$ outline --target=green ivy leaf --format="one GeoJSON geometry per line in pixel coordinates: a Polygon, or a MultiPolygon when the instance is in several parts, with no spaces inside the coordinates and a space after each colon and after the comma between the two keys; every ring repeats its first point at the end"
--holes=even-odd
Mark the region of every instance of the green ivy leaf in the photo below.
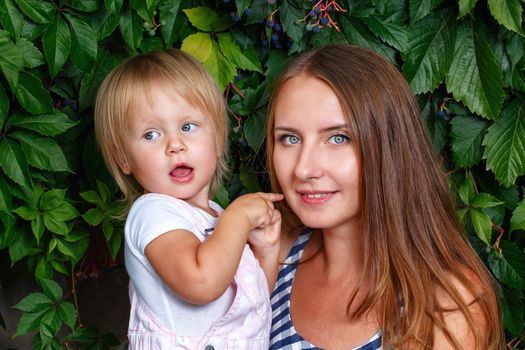
{"type": "Polygon", "coordinates": [[[42,319],[46,313],[52,308],[50,307],[46,309],[38,312],[27,312],[22,314],[19,321],[17,329],[15,333],[15,337],[29,333],[33,331],[39,327],[42,319]]]}
{"type": "Polygon", "coordinates": [[[479,238],[488,245],[492,244],[491,243],[492,229],[492,223],[490,217],[480,209],[474,208],[470,208],[470,214],[474,229],[474,230],[479,238]]]}
{"type": "Polygon", "coordinates": [[[6,43],[0,44],[0,52],[3,52],[0,56],[0,68],[5,76],[10,85],[12,89],[16,89],[19,73],[23,66],[23,57],[22,53],[18,47],[12,42],[8,42],[6,43]]]}
{"type": "Polygon", "coordinates": [[[340,17],[339,20],[344,33],[349,43],[368,48],[383,56],[393,63],[396,61],[395,55],[395,51],[377,38],[359,18],[352,18],[351,22],[347,17],[340,17]]]}
{"type": "Polygon", "coordinates": [[[96,0],[85,0],[81,1],[74,1],[69,4],[71,7],[77,10],[84,12],[88,12],[90,13],[96,11],[98,8],[98,1],[96,0]]]}
{"type": "Polygon", "coordinates": [[[0,86],[0,130],[2,127],[7,117],[9,110],[9,99],[5,93],[5,92],[1,85],[0,86]]]}
{"type": "Polygon", "coordinates": [[[38,244],[40,241],[43,235],[45,230],[44,219],[42,215],[37,215],[31,222],[31,229],[34,236],[38,244]]]}
{"type": "Polygon", "coordinates": [[[254,54],[245,55],[251,51],[244,51],[244,54],[241,49],[233,40],[231,33],[222,33],[217,35],[220,49],[222,53],[228,60],[234,64],[239,68],[244,70],[255,71],[262,73],[261,65],[257,56],[254,54]]]}
{"type": "Polygon", "coordinates": [[[64,189],[58,189],[56,188],[43,193],[40,198],[39,205],[39,209],[43,211],[53,210],[60,206],[64,202],[65,198],[66,190],[64,189]]]}
{"type": "Polygon", "coordinates": [[[16,44],[20,51],[24,53],[23,58],[24,62],[24,66],[31,68],[37,67],[45,63],[44,56],[36,46],[31,42],[23,38],[18,39],[16,44]]]}
{"type": "Polygon", "coordinates": [[[92,17],[92,21],[93,29],[95,32],[99,41],[106,38],[113,33],[119,24],[120,17],[119,13],[108,11],[100,11],[92,17]]]}
{"type": "Polygon", "coordinates": [[[83,219],[89,224],[93,226],[99,225],[102,221],[104,219],[104,215],[100,209],[98,208],[93,208],[85,212],[82,216],[83,219]]]}
{"type": "Polygon", "coordinates": [[[33,207],[29,205],[23,205],[12,211],[15,213],[23,219],[27,221],[30,221],[35,219],[38,215],[38,209],[33,207]]]}
{"type": "Polygon", "coordinates": [[[459,7],[459,11],[458,18],[461,18],[470,13],[476,4],[477,2],[477,0],[460,0],[458,1],[459,7]]]}
{"type": "Polygon", "coordinates": [[[113,260],[115,260],[119,251],[122,246],[123,239],[123,235],[120,231],[119,234],[112,234],[111,238],[106,242],[109,250],[110,251],[110,255],[113,260]]]}
{"type": "Polygon", "coordinates": [[[25,312],[36,312],[41,311],[49,307],[53,304],[53,300],[49,298],[46,294],[42,293],[31,293],[22,299],[20,302],[12,307],[25,312]]]}
{"type": "Polygon", "coordinates": [[[5,139],[0,140],[0,166],[8,177],[16,183],[28,189],[32,189],[33,187],[26,158],[19,145],[15,142],[9,139],[5,139]]]}
{"type": "Polygon", "coordinates": [[[379,17],[373,15],[361,18],[361,19],[368,27],[372,32],[387,43],[395,48],[399,51],[403,52],[407,49],[408,43],[408,38],[406,30],[402,23],[394,23],[379,17]]]}
{"type": "Polygon", "coordinates": [[[432,4],[432,0],[422,0],[418,1],[410,1],[409,3],[410,23],[414,23],[425,17],[430,13],[433,8],[432,4]]]}
{"type": "Polygon", "coordinates": [[[512,216],[510,220],[510,231],[508,232],[512,232],[516,230],[525,230],[525,200],[522,200],[514,210],[512,214],[512,216]]]}
{"type": "Polygon", "coordinates": [[[107,241],[111,240],[114,231],[114,227],[111,221],[112,220],[106,219],[102,221],[102,228],[104,235],[105,240],[107,241]]]}
{"type": "Polygon", "coordinates": [[[244,125],[244,133],[246,140],[248,144],[254,151],[258,151],[260,148],[264,139],[265,133],[266,114],[264,113],[257,112],[250,115],[247,119],[244,125]]]}
{"type": "Polygon", "coordinates": [[[34,75],[28,72],[23,71],[19,73],[18,83],[14,90],[14,92],[18,100],[25,110],[29,111],[30,113],[37,114],[49,113],[53,111],[52,104],[52,100],[47,90],[43,88],[41,79],[38,78],[34,75]]]}
{"type": "Polygon", "coordinates": [[[69,203],[68,203],[64,201],[64,202],[59,203],[61,204],[51,210],[45,212],[45,214],[54,219],[58,221],[68,221],[80,216],[80,215],[75,207],[69,203]]]}
{"type": "Polygon", "coordinates": [[[497,206],[502,204],[504,203],[493,196],[487,193],[477,193],[472,197],[471,202],[470,204],[474,207],[481,208],[489,208],[497,206]]]}
{"type": "Polygon", "coordinates": [[[514,243],[507,241],[502,241],[502,254],[492,251],[488,254],[488,263],[496,278],[508,286],[520,289],[525,289],[525,280],[522,275],[525,268],[525,255],[518,249],[514,243]]]}
{"type": "Polygon", "coordinates": [[[184,39],[181,46],[181,50],[186,52],[190,54],[196,58],[199,62],[203,63],[211,57],[213,49],[213,43],[209,33],[198,32],[190,35],[184,39]]]}
{"type": "Polygon", "coordinates": [[[70,25],[72,41],[71,50],[71,58],[74,64],[83,71],[89,71],[93,67],[97,54],[97,38],[96,34],[86,19],[66,14],[66,17],[70,25]]]}
{"type": "Polygon", "coordinates": [[[455,47],[453,60],[446,78],[447,90],[451,92],[457,101],[463,101],[471,111],[489,119],[496,119],[501,110],[504,96],[503,86],[503,78],[494,53],[484,37],[476,33],[474,26],[463,23],[458,28],[458,33],[455,47]],[[486,74],[482,72],[491,72],[491,74],[486,74]]]}
{"type": "Polygon", "coordinates": [[[515,335],[522,334],[523,330],[524,315],[523,311],[524,305],[522,301],[523,297],[522,291],[504,286],[503,285],[499,293],[502,309],[503,319],[504,323],[504,327],[515,335]]]}
{"type": "MultiPolygon", "coordinates": [[[[11,210],[12,202],[12,198],[11,193],[10,193],[8,184],[6,183],[6,179],[2,176],[0,176],[0,212],[8,212],[11,210]]],[[[0,246],[1,248],[1,244],[0,242],[0,246]]]]}
{"type": "Polygon", "coordinates": [[[82,192],[78,195],[82,196],[80,197],[89,203],[94,204],[98,206],[102,206],[103,204],[103,202],[98,193],[92,190],[89,191],[83,192],[82,192]]]}
{"type": "Polygon", "coordinates": [[[77,317],[77,313],[75,308],[71,303],[67,302],[63,302],[59,304],[58,309],[59,314],[62,321],[72,329],[73,329],[76,323],[77,317]]]}
{"type": "Polygon", "coordinates": [[[243,166],[241,166],[240,169],[240,178],[241,182],[246,189],[251,193],[260,192],[261,188],[259,184],[256,176],[250,171],[243,166]]]}
{"type": "Polygon", "coordinates": [[[180,38],[182,30],[185,20],[182,19],[179,11],[183,0],[176,0],[174,1],[164,1],[159,4],[159,14],[161,22],[164,21],[165,24],[160,27],[161,34],[168,47],[180,38]]]}
{"type": "Polygon", "coordinates": [[[15,0],[18,5],[23,12],[34,21],[41,24],[46,24],[50,22],[53,13],[57,8],[50,2],[43,1],[39,0],[15,0]]]}
{"type": "Polygon", "coordinates": [[[455,116],[450,122],[452,126],[451,134],[452,140],[452,149],[454,162],[457,168],[470,168],[476,164],[481,160],[483,153],[482,140],[485,135],[488,123],[485,120],[471,116],[455,116]]]}
{"type": "Polygon", "coordinates": [[[225,15],[221,17],[214,11],[207,7],[200,6],[189,9],[184,9],[183,11],[186,15],[193,26],[202,31],[209,32],[213,31],[216,32],[222,31],[230,27],[232,23],[229,15],[225,15]]]}
{"type": "Polygon", "coordinates": [[[136,10],[139,15],[144,21],[148,21],[151,22],[153,18],[153,11],[155,10],[154,5],[154,1],[152,0],[130,0],[129,2],[132,9],[136,10]]]}
{"type": "Polygon", "coordinates": [[[32,166],[42,170],[57,171],[71,171],[66,158],[62,150],[55,140],[56,139],[40,136],[32,132],[20,130],[10,134],[11,137],[19,141],[23,151],[27,156],[28,163],[32,166]]]}
{"type": "Polygon", "coordinates": [[[54,218],[50,215],[50,212],[45,212],[43,215],[43,219],[45,227],[50,231],[59,235],[63,236],[68,234],[69,233],[69,229],[67,225],[64,221],[58,220],[54,218]]]}
{"type": "Polygon", "coordinates": [[[234,78],[236,74],[236,70],[234,65],[225,58],[221,53],[217,44],[213,42],[213,47],[210,55],[207,60],[203,62],[204,66],[215,80],[220,90],[224,91],[226,87],[234,78]]]}
{"type": "Polygon", "coordinates": [[[456,23],[452,13],[448,13],[437,16],[429,16],[411,25],[408,34],[408,47],[406,51],[402,53],[405,60],[403,67],[404,75],[415,94],[423,93],[434,90],[444,79],[447,71],[452,61],[453,53],[449,46],[456,41],[456,23]]]}
{"type": "Polygon", "coordinates": [[[95,94],[100,84],[105,77],[117,64],[121,63],[123,58],[121,57],[109,55],[104,52],[99,52],[97,59],[93,68],[89,73],[85,74],[81,82],[79,94],[79,111],[83,111],[92,106],[95,94]]]}
{"type": "Polygon", "coordinates": [[[78,124],[80,122],[71,120],[67,115],[58,111],[56,111],[51,114],[35,115],[22,114],[20,113],[14,115],[8,119],[6,127],[8,129],[12,127],[18,127],[34,131],[44,136],[56,136],[65,132],[65,131],[78,124]]]}
{"type": "Polygon", "coordinates": [[[71,40],[71,34],[67,25],[61,16],[55,16],[51,24],[47,28],[43,36],[43,46],[45,57],[47,61],[49,70],[51,77],[55,77],[56,75],[62,68],[70,54],[71,40]]]}
{"type": "Polygon", "coordinates": [[[517,33],[525,37],[525,35],[522,29],[522,5],[520,0],[488,0],[488,6],[493,16],[497,21],[500,24],[509,30],[517,33]]]}
{"type": "Polygon", "coordinates": [[[492,170],[494,173],[498,182],[507,187],[511,186],[516,180],[518,176],[525,174],[525,112],[523,102],[515,98],[503,111],[499,119],[490,126],[483,141],[483,145],[486,146],[483,158],[487,160],[487,169],[492,170]]]}
{"type": "Polygon", "coordinates": [[[0,22],[1,26],[11,33],[13,37],[18,38],[22,30],[23,24],[23,16],[16,7],[11,0],[5,0],[0,2],[0,22]]]}
{"type": "Polygon", "coordinates": [[[72,246],[73,245],[69,243],[59,239],[57,242],[57,250],[66,256],[71,258],[74,260],[78,260],[74,250],[72,246]]]}
{"type": "Polygon", "coordinates": [[[137,13],[129,8],[126,8],[121,14],[119,24],[120,32],[122,36],[125,41],[134,52],[137,48],[139,46],[142,39],[143,27],[143,21],[137,14],[137,13]]]}
{"type": "Polygon", "coordinates": [[[287,35],[295,42],[300,42],[304,36],[305,30],[303,25],[297,25],[296,22],[304,17],[304,13],[292,5],[289,0],[284,0],[280,7],[280,20],[283,28],[287,35]]]}

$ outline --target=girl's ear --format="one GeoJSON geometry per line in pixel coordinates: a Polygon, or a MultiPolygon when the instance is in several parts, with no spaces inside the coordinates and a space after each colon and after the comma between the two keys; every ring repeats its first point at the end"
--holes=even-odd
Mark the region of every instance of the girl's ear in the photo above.
{"type": "Polygon", "coordinates": [[[123,152],[115,151],[116,153],[116,160],[119,167],[124,174],[129,175],[131,174],[131,170],[129,164],[125,155],[123,152]]]}

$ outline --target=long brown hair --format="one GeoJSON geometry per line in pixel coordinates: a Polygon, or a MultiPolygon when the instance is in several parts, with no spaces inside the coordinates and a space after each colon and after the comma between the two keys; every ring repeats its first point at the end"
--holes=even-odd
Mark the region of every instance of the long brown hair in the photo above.
{"type": "MultiPolygon", "coordinates": [[[[500,310],[493,279],[469,243],[456,214],[456,208],[445,176],[429,140],[428,132],[420,114],[420,109],[410,88],[395,66],[379,55],[367,49],[348,45],[330,45],[301,55],[289,64],[276,82],[269,109],[267,129],[267,157],[273,191],[281,192],[273,168],[275,104],[282,88],[287,81],[300,75],[314,77],[328,84],[337,96],[347,119],[352,139],[358,147],[361,163],[362,185],[362,214],[365,258],[363,276],[367,276],[371,287],[365,299],[349,317],[358,317],[376,307],[385,346],[424,349],[432,348],[434,327],[440,328],[456,350],[461,348],[461,339],[455,339],[447,328],[443,317],[452,309],[439,305],[435,293],[438,288],[443,291],[465,318],[476,339],[476,349],[492,349],[501,348],[503,341],[500,310]],[[469,306],[450,280],[452,275],[475,296],[486,321],[486,337],[481,337],[481,331],[469,311],[469,306]],[[464,274],[469,268],[479,279],[484,290],[481,294],[464,274]]],[[[282,205],[285,231],[294,231],[302,224],[285,201],[282,205]]],[[[348,305],[348,309],[358,290],[354,290],[348,305]]]]}

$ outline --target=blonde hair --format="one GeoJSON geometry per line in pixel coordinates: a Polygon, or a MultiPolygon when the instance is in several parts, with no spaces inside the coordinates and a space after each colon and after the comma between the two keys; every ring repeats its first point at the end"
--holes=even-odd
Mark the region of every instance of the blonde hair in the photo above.
{"type": "MultiPolygon", "coordinates": [[[[267,128],[267,157],[273,191],[282,192],[273,168],[275,106],[285,82],[300,75],[317,78],[329,85],[337,96],[347,119],[352,139],[359,149],[362,179],[362,215],[365,259],[363,275],[369,280],[371,287],[365,299],[353,314],[348,311],[355,297],[358,287],[351,292],[347,310],[349,317],[359,317],[376,307],[384,343],[396,348],[425,349],[432,348],[434,327],[441,329],[454,348],[461,349],[461,339],[456,339],[447,328],[443,317],[452,310],[439,304],[434,291],[441,288],[463,315],[476,340],[476,349],[497,349],[504,344],[500,310],[493,279],[471,246],[456,215],[456,208],[445,176],[430,142],[427,129],[423,122],[418,105],[410,88],[398,70],[385,59],[370,50],[348,45],[331,45],[303,54],[291,62],[276,82],[269,108],[267,128]],[[481,331],[469,311],[469,307],[451,281],[452,275],[476,297],[487,323],[486,337],[481,337],[481,331]],[[465,266],[477,276],[483,289],[482,294],[474,287],[465,274],[465,266]]],[[[303,226],[285,200],[282,205],[284,231],[295,232],[303,226]]]]}
{"type": "Polygon", "coordinates": [[[226,163],[227,147],[227,117],[225,101],[222,94],[213,80],[200,63],[188,54],[176,49],[161,50],[137,55],[129,58],[112,70],[106,77],[98,89],[95,104],[95,131],[98,143],[107,166],[124,196],[127,206],[126,211],[137,196],[145,192],[133,176],[124,174],[118,164],[118,159],[125,159],[125,153],[123,147],[123,142],[127,132],[126,118],[130,108],[134,108],[146,98],[151,101],[153,97],[151,93],[153,86],[161,86],[168,92],[176,93],[210,117],[214,129],[216,148],[219,153],[217,168],[210,187],[210,196],[215,193],[223,177],[227,174],[228,170],[226,163]]]}

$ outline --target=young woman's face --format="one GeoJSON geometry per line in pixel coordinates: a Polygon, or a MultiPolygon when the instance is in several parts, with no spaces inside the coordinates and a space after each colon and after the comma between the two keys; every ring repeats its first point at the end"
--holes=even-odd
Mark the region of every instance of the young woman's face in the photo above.
{"type": "Polygon", "coordinates": [[[119,164],[123,172],[127,174],[132,174],[146,191],[170,195],[186,201],[195,206],[207,209],[210,183],[216,171],[218,152],[216,148],[212,122],[203,112],[189,104],[186,100],[176,93],[166,94],[165,89],[156,86],[151,93],[152,99],[151,103],[145,98],[139,103],[137,108],[130,108],[127,117],[128,132],[124,141],[125,159],[120,160],[119,164]]]}
{"type": "Polygon", "coordinates": [[[276,176],[288,203],[303,224],[311,228],[334,229],[342,228],[347,229],[359,223],[360,203],[360,164],[356,146],[352,141],[345,116],[337,97],[331,88],[319,79],[301,75],[290,80],[282,87],[275,105],[274,142],[273,164],[276,176]]]}

